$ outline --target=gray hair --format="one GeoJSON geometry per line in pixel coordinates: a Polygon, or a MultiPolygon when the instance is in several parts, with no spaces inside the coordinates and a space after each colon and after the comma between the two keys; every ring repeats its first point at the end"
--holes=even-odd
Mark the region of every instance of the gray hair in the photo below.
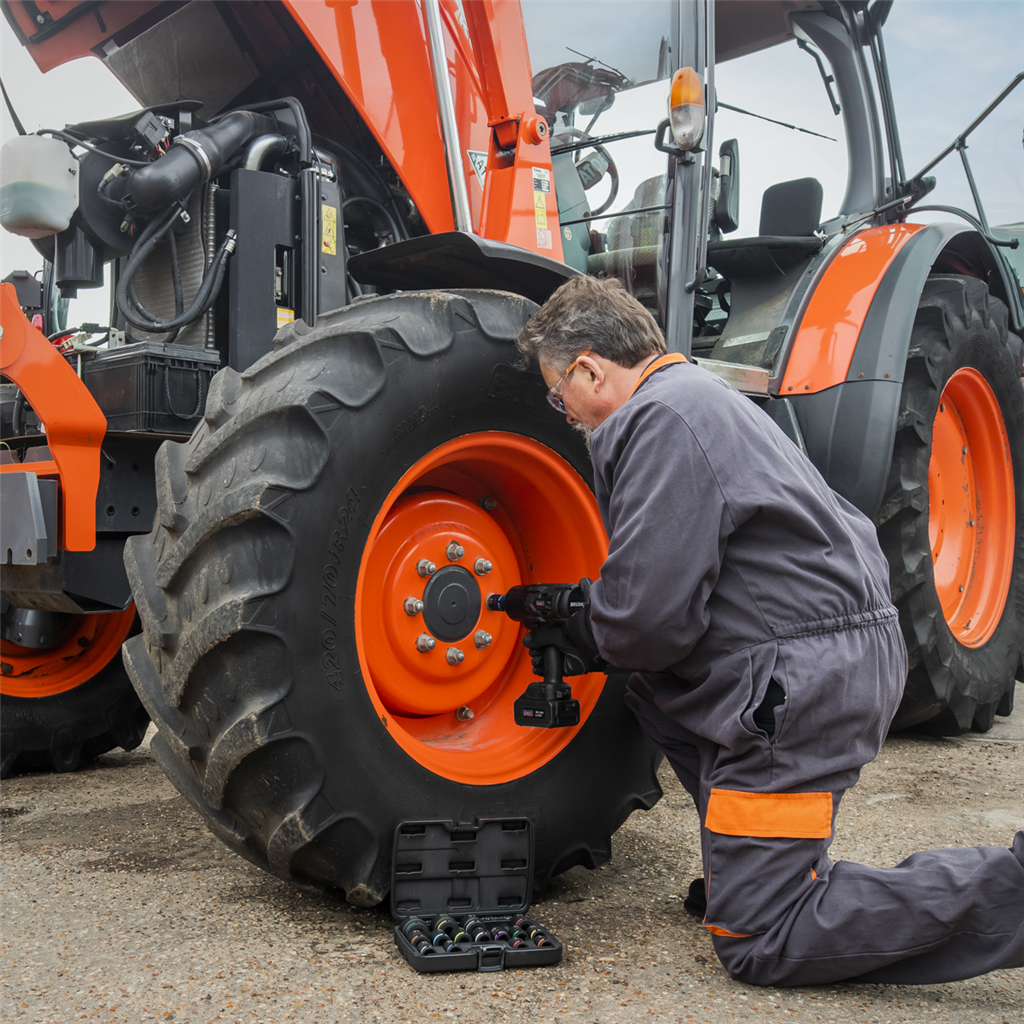
{"type": "Polygon", "coordinates": [[[600,279],[582,275],[571,278],[561,285],[523,328],[517,338],[517,347],[527,357],[533,357],[556,369],[563,369],[587,349],[628,369],[647,357],[666,352],[666,346],[661,332],[651,313],[626,291],[617,279],[600,279]]]}

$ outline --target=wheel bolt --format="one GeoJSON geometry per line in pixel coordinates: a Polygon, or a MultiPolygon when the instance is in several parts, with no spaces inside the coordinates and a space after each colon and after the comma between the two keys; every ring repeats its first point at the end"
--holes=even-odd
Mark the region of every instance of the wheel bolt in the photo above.
{"type": "Polygon", "coordinates": [[[447,557],[451,561],[457,561],[464,557],[465,551],[463,547],[455,541],[452,541],[448,546],[446,550],[447,557]]]}
{"type": "Polygon", "coordinates": [[[474,636],[474,642],[477,648],[481,649],[485,648],[491,644],[493,638],[490,634],[483,630],[478,630],[474,636]]]}
{"type": "Polygon", "coordinates": [[[454,666],[460,664],[465,658],[463,651],[457,648],[449,648],[446,654],[446,659],[450,665],[454,666]]]}
{"type": "Polygon", "coordinates": [[[497,506],[497,500],[487,496],[483,496],[478,499],[478,503],[485,511],[493,511],[497,506]]]}
{"type": "Polygon", "coordinates": [[[416,567],[418,574],[422,577],[431,577],[436,571],[436,564],[425,558],[418,561],[416,567]]]}
{"type": "Polygon", "coordinates": [[[423,601],[414,597],[408,597],[404,603],[404,609],[407,615],[414,616],[422,612],[424,607],[423,601]]]}
{"type": "Polygon", "coordinates": [[[457,709],[456,714],[457,719],[463,722],[471,720],[474,716],[472,709],[467,706],[464,706],[457,709]]]}
{"type": "Polygon", "coordinates": [[[488,574],[492,571],[493,567],[492,563],[488,560],[483,558],[478,558],[474,564],[474,570],[477,575],[483,576],[488,574]]]}
{"type": "Polygon", "coordinates": [[[436,645],[436,641],[433,637],[426,633],[422,633],[417,639],[416,644],[417,649],[422,653],[425,653],[433,650],[436,645]]]}

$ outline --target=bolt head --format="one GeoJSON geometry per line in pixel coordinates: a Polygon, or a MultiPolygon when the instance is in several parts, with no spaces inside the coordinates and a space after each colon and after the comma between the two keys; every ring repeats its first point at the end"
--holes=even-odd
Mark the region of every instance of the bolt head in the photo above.
{"type": "Polygon", "coordinates": [[[497,501],[489,496],[483,496],[478,499],[478,504],[486,511],[493,511],[497,506],[497,501]]]}
{"type": "Polygon", "coordinates": [[[464,557],[465,551],[463,547],[455,541],[452,541],[448,546],[446,550],[447,557],[451,561],[457,561],[464,557]]]}
{"type": "Polygon", "coordinates": [[[474,716],[472,709],[467,706],[464,706],[457,709],[456,714],[457,719],[463,722],[471,720],[474,716]]]}
{"type": "Polygon", "coordinates": [[[450,665],[454,666],[460,664],[465,658],[464,652],[458,648],[449,648],[446,654],[446,659],[450,665]]]}
{"type": "Polygon", "coordinates": [[[493,637],[489,633],[484,630],[478,630],[474,635],[474,640],[475,646],[479,649],[484,649],[492,643],[493,637]]]}
{"type": "Polygon", "coordinates": [[[476,574],[481,576],[489,574],[492,571],[493,567],[492,563],[488,560],[483,558],[477,558],[474,564],[474,570],[476,574]]]}
{"type": "Polygon", "coordinates": [[[435,638],[426,633],[422,633],[417,639],[416,644],[417,650],[422,653],[426,653],[434,649],[436,642],[435,638]]]}
{"type": "Polygon", "coordinates": [[[425,558],[418,561],[416,567],[418,574],[422,577],[431,577],[436,571],[436,564],[425,558]]]}
{"type": "Polygon", "coordinates": [[[407,615],[414,616],[421,613],[424,607],[423,601],[414,597],[408,597],[404,603],[404,609],[407,615]]]}

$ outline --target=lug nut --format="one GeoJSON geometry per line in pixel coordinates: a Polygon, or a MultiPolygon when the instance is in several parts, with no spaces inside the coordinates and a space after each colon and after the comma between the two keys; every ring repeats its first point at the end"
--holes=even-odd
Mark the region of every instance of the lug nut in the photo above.
{"type": "Polygon", "coordinates": [[[404,603],[404,609],[407,615],[414,616],[422,612],[424,607],[423,601],[414,597],[408,597],[404,603]]]}
{"type": "Polygon", "coordinates": [[[417,639],[416,644],[417,649],[422,653],[425,653],[433,650],[436,645],[436,641],[433,637],[426,633],[422,633],[417,639]]]}
{"type": "Polygon", "coordinates": [[[425,558],[418,561],[416,567],[418,574],[422,577],[431,577],[436,571],[436,564],[425,558]]]}
{"type": "Polygon", "coordinates": [[[474,716],[472,709],[467,706],[464,706],[457,709],[456,714],[457,719],[463,722],[471,720],[474,716]]]}
{"type": "Polygon", "coordinates": [[[448,546],[446,550],[447,557],[451,561],[457,561],[464,557],[465,551],[463,547],[455,541],[452,541],[448,546]]]}
{"type": "Polygon", "coordinates": [[[449,664],[454,666],[460,664],[465,658],[463,651],[457,648],[449,648],[446,654],[446,659],[449,664]]]}
{"type": "Polygon", "coordinates": [[[474,570],[477,575],[483,576],[488,574],[492,571],[493,567],[492,563],[488,560],[483,558],[478,558],[474,564],[474,570]]]}
{"type": "Polygon", "coordinates": [[[490,634],[483,630],[478,630],[474,636],[474,642],[477,648],[481,649],[485,648],[491,644],[493,638],[490,634]]]}
{"type": "Polygon", "coordinates": [[[493,511],[497,506],[497,501],[489,496],[483,496],[478,499],[478,504],[486,511],[493,511]]]}

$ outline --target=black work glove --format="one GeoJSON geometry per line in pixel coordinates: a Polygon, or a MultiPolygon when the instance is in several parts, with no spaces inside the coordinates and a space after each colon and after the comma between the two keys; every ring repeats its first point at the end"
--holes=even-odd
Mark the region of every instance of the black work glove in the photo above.
{"type": "Polygon", "coordinates": [[[530,650],[534,674],[543,677],[543,648],[554,646],[564,655],[563,674],[567,676],[580,675],[598,671],[605,671],[607,664],[599,653],[590,623],[590,593],[591,581],[586,577],[579,581],[583,599],[583,606],[575,610],[564,623],[533,629],[526,634],[523,643],[530,650]]]}

